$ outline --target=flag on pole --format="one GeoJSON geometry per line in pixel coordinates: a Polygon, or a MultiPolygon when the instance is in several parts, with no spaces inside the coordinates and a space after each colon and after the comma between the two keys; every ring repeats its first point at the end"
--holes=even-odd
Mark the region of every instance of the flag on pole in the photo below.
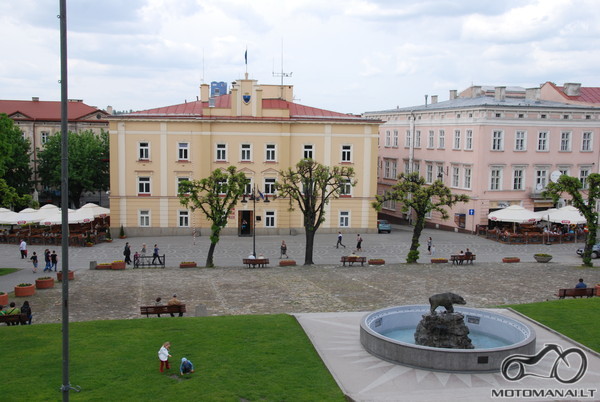
{"type": "Polygon", "coordinates": [[[263,201],[265,198],[263,193],[259,190],[258,189],[259,196],[263,201]]]}
{"type": "Polygon", "coordinates": [[[245,63],[247,66],[248,62],[247,64],[248,60],[247,55],[247,50],[246,48],[245,55],[245,63]]]}

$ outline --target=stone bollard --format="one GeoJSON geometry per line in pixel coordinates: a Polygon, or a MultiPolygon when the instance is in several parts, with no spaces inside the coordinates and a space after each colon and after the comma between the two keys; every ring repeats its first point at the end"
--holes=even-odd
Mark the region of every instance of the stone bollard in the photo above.
{"type": "Polygon", "coordinates": [[[97,266],[97,261],[90,261],[89,265],[89,269],[91,270],[95,270],[97,266]]]}

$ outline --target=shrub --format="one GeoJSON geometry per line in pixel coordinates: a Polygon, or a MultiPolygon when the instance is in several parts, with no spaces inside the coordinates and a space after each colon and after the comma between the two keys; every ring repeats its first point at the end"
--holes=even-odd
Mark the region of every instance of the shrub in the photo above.
{"type": "MultiPolygon", "coordinates": [[[[552,257],[552,255],[543,253],[537,253],[535,254],[534,255],[534,256],[539,257],[552,257]]],[[[512,258],[514,257],[509,257],[512,258]]]]}
{"type": "Polygon", "coordinates": [[[25,287],[32,286],[32,284],[30,283],[22,283],[16,286],[21,287],[25,287]]]}

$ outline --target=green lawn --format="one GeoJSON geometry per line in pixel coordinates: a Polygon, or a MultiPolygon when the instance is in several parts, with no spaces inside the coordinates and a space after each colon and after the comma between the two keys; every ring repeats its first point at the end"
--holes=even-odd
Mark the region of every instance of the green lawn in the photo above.
{"type": "MultiPolygon", "coordinates": [[[[129,400],[262,401],[344,401],[344,396],[294,317],[286,315],[267,315],[263,316],[241,316],[162,318],[72,323],[70,327],[71,384],[81,386],[81,393],[70,393],[71,400],[129,400]],[[171,341],[171,369],[169,374],[159,372],[158,350],[164,341],[171,341]],[[186,357],[194,363],[196,370],[194,374],[181,378],[178,371],[181,357],[186,357]]],[[[2,400],[20,401],[61,400],[62,369],[61,332],[59,324],[14,327],[0,326],[0,339],[4,339],[2,357],[3,385],[2,400]]]]}
{"type": "Polygon", "coordinates": [[[0,276],[6,275],[17,271],[20,269],[16,268],[0,268],[0,276]]]}
{"type": "Polygon", "coordinates": [[[544,302],[508,306],[523,314],[524,314],[541,323],[600,353],[600,297],[594,297],[592,298],[585,298],[556,300],[544,302]]]}

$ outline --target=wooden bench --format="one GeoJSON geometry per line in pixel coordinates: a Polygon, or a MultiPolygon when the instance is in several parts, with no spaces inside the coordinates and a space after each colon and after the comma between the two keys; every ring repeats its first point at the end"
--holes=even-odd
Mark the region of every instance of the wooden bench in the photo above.
{"type": "Polygon", "coordinates": [[[477,260],[476,259],[476,255],[474,254],[470,254],[472,255],[451,255],[450,257],[450,261],[454,264],[461,265],[465,262],[473,264],[473,261],[477,260]]]}
{"type": "Polygon", "coordinates": [[[249,269],[252,265],[252,268],[255,268],[257,266],[265,268],[264,267],[269,264],[269,259],[265,258],[253,258],[255,259],[250,258],[246,258],[244,259],[243,260],[243,264],[247,264],[249,269]]]}
{"type": "Polygon", "coordinates": [[[14,314],[10,315],[1,315],[0,318],[0,323],[4,322],[8,325],[26,325],[28,322],[28,318],[26,314],[14,314]]]}
{"type": "Polygon", "coordinates": [[[146,314],[147,318],[151,314],[160,316],[160,314],[179,314],[181,317],[186,311],[186,307],[185,303],[180,305],[168,305],[140,306],[140,311],[142,315],[146,314]]]}
{"type": "Polygon", "coordinates": [[[594,296],[594,287],[588,288],[575,288],[563,289],[559,289],[557,296],[561,299],[563,299],[566,297],[574,297],[572,298],[578,297],[582,298],[583,297],[590,297],[594,296]]]}
{"type": "Polygon", "coordinates": [[[342,256],[340,262],[342,262],[344,267],[347,262],[351,267],[355,262],[360,262],[362,267],[363,266],[367,259],[366,257],[356,256],[342,256]]]}

